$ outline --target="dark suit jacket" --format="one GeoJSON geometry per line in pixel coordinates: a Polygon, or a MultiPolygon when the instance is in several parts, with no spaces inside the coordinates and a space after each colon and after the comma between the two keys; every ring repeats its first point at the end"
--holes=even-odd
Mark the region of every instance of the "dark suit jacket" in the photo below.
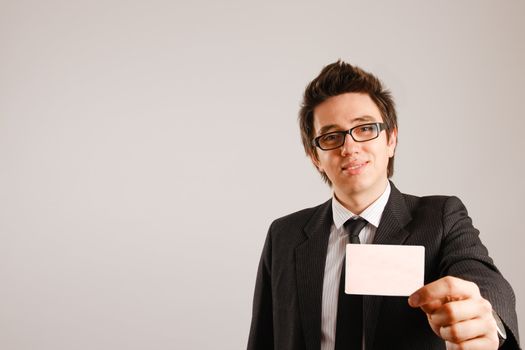
{"type": "MultiPolygon", "coordinates": [[[[322,285],[329,234],[333,220],[330,200],[319,206],[303,210],[276,220],[271,224],[264,247],[257,275],[248,350],[319,350],[321,338],[322,285]]],[[[425,246],[425,284],[447,275],[455,276],[475,282],[479,287],[484,298],[488,299],[505,324],[508,338],[502,349],[518,349],[518,332],[514,293],[508,283],[497,270],[478,236],[479,232],[474,228],[465,208],[458,198],[441,196],[417,197],[400,193],[392,183],[392,190],[374,239],[374,244],[421,245],[425,246]]],[[[445,349],[445,343],[433,333],[423,311],[409,307],[406,297],[364,296],[364,309],[363,313],[366,349],[445,349]]]]}

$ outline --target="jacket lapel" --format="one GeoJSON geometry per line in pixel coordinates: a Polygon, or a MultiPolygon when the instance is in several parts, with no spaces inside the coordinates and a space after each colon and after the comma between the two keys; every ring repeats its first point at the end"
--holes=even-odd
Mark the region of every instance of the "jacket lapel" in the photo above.
{"type": "MultiPolygon", "coordinates": [[[[411,221],[410,213],[407,207],[403,196],[391,182],[391,193],[388,201],[384,209],[379,226],[376,232],[374,239],[373,244],[401,245],[405,242],[410,233],[403,228],[411,221]]],[[[364,296],[363,301],[365,338],[365,342],[367,349],[373,349],[373,346],[380,308],[383,300],[383,296],[364,296]]]]}
{"type": "Polygon", "coordinates": [[[332,215],[331,200],[329,200],[321,205],[309,220],[304,229],[307,239],[295,248],[296,259],[297,289],[300,315],[307,349],[316,350],[320,349],[321,331],[322,291],[327,248],[331,225],[333,220],[332,215]]]}

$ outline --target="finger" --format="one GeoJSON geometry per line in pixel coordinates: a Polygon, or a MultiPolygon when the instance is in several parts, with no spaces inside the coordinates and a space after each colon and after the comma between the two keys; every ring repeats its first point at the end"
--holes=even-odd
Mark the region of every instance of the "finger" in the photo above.
{"type": "Polygon", "coordinates": [[[499,343],[498,339],[488,338],[484,337],[480,337],[463,342],[459,344],[454,343],[446,341],[446,349],[449,350],[494,350],[498,349],[499,343]]]}
{"type": "Polygon", "coordinates": [[[492,307],[489,301],[482,298],[478,298],[474,299],[469,299],[451,302],[444,304],[440,307],[432,312],[429,317],[431,322],[438,326],[442,327],[452,325],[452,324],[480,317],[488,317],[492,312],[492,307]]]}
{"type": "Polygon", "coordinates": [[[444,302],[448,302],[450,301],[464,299],[480,295],[479,289],[475,283],[450,276],[447,276],[424,286],[412,294],[409,298],[409,304],[413,307],[418,307],[435,300],[440,300],[444,302]]]}
{"type": "Polygon", "coordinates": [[[475,318],[448,326],[440,328],[440,336],[445,340],[455,343],[462,343],[472,339],[485,337],[498,340],[497,331],[494,324],[487,318],[475,318]]]}
{"type": "Polygon", "coordinates": [[[435,300],[420,306],[420,307],[426,314],[430,315],[432,314],[442,307],[442,306],[446,304],[443,301],[439,300],[435,300]]]}

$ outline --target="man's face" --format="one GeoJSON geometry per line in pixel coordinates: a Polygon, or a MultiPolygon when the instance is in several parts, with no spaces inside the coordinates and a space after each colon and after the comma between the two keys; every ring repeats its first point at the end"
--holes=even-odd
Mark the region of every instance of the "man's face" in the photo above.
{"type": "MultiPolygon", "coordinates": [[[[345,144],[339,148],[326,151],[317,149],[318,158],[311,156],[312,160],[319,170],[325,173],[332,183],[335,194],[339,199],[360,197],[374,200],[380,196],[384,190],[387,182],[387,169],[389,158],[393,157],[396,144],[396,130],[392,133],[389,140],[387,140],[386,131],[381,131],[378,138],[364,142],[355,142],[350,135],[346,135],[345,144]]],[[[368,94],[356,93],[345,93],[328,99],[314,109],[314,123],[315,137],[333,131],[345,131],[362,124],[374,122],[383,122],[380,111],[368,94]]]]}

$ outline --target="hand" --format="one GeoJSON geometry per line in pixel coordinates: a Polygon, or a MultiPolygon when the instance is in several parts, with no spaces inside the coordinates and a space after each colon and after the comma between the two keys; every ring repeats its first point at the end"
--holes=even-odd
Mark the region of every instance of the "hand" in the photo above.
{"type": "Polygon", "coordinates": [[[492,314],[492,305],[480,295],[479,287],[474,283],[451,276],[447,276],[424,286],[412,294],[408,299],[410,307],[419,307],[426,313],[430,326],[437,335],[446,341],[447,349],[488,349],[497,349],[499,345],[496,322],[492,314]]]}

